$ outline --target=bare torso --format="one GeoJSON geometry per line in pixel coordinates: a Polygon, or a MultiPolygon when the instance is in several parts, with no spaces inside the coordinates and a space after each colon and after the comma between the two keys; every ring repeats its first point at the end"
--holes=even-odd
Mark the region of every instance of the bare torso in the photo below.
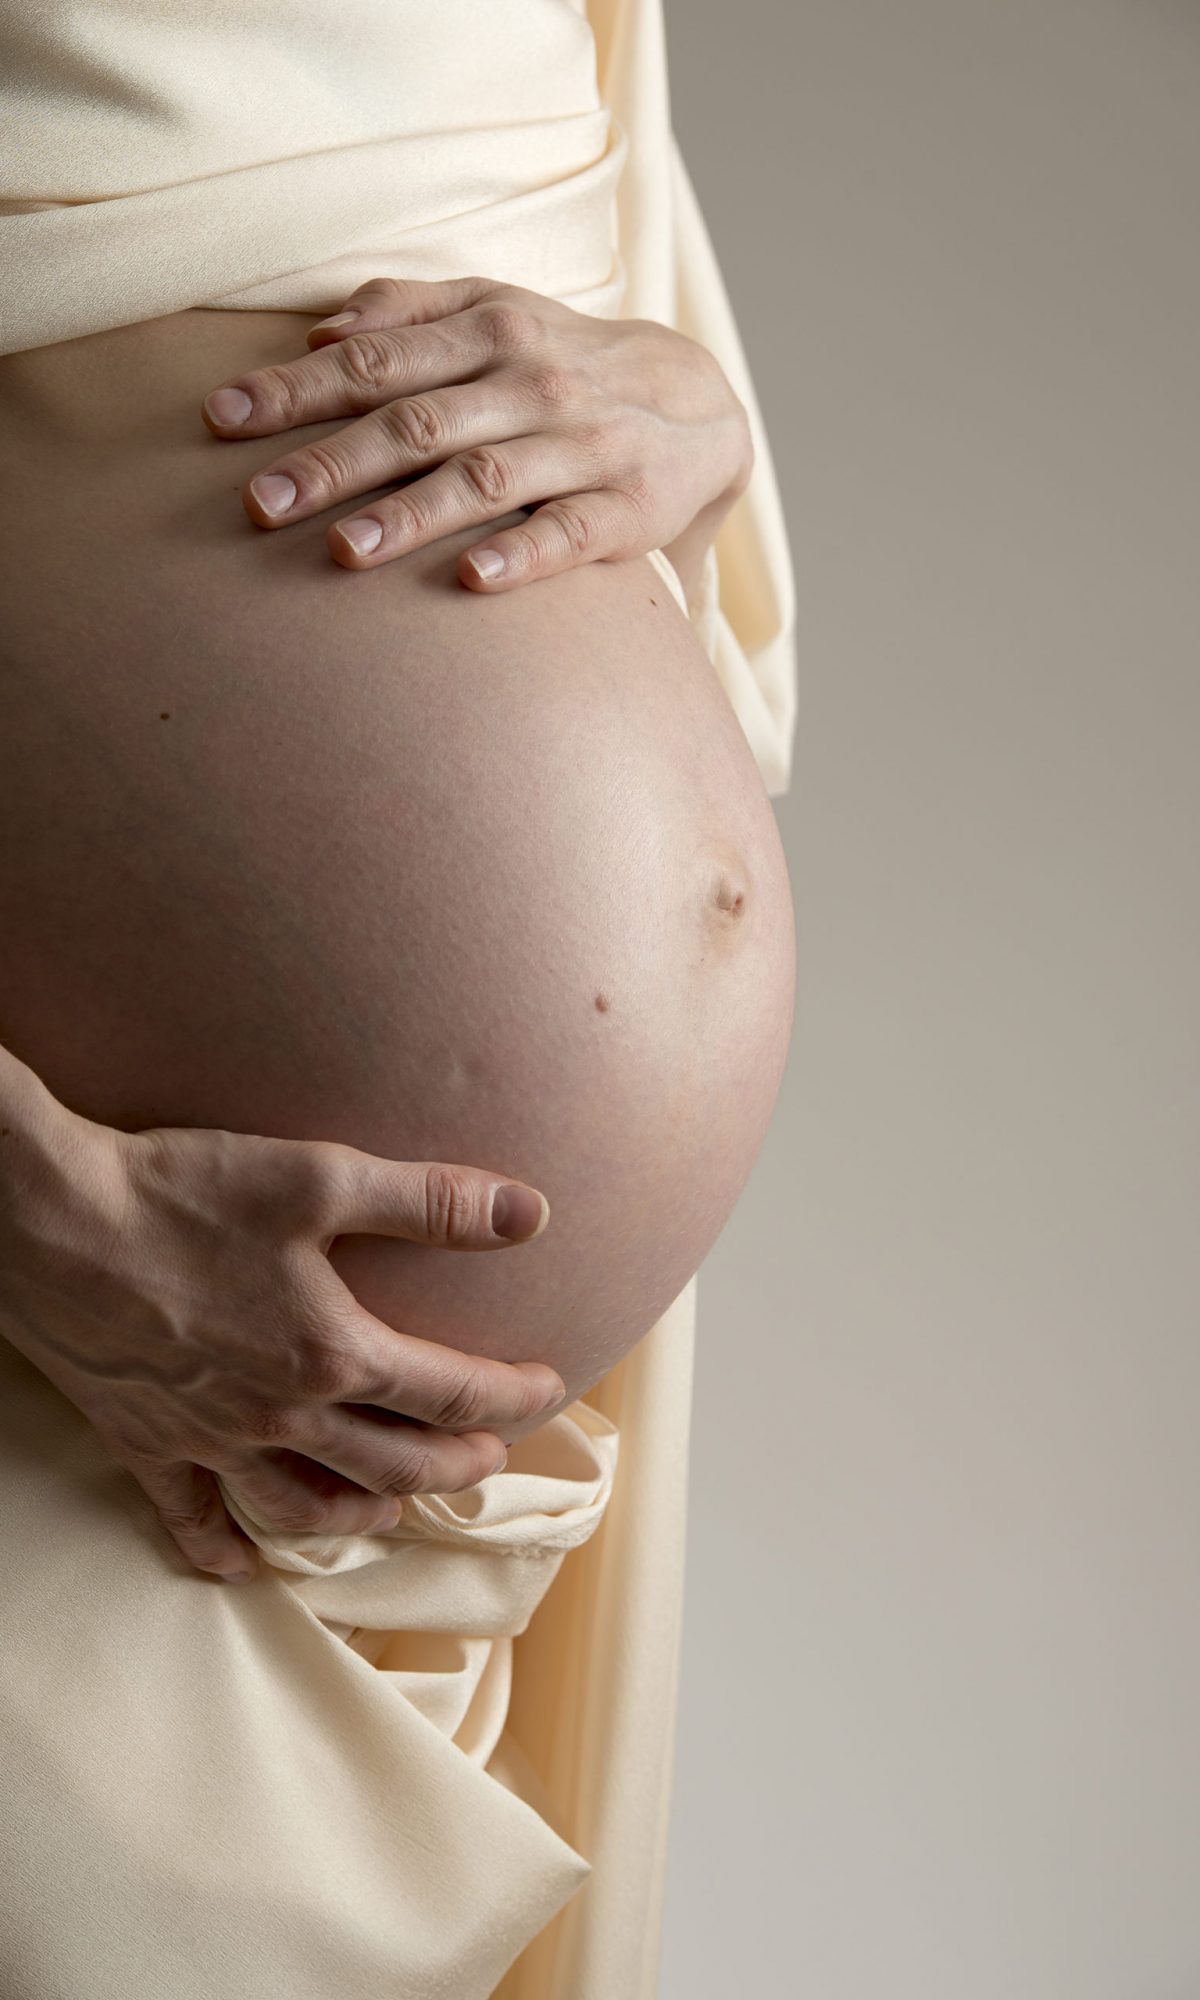
{"type": "Polygon", "coordinates": [[[362,574],[339,569],[323,544],[330,514],[268,535],[247,522],[237,492],[253,472],[330,424],[256,441],[216,443],[198,416],[202,395],[235,372],[303,354],[306,315],[195,311],[0,360],[4,664],[0,694],[0,1038],[72,1108],[125,1130],[175,1123],[338,1140],[397,1158],[461,1161],[513,1174],[545,1190],[553,1215],[541,1239],[498,1257],[452,1255],[376,1238],[340,1239],[332,1256],[365,1303],[394,1325],[477,1352],[550,1361],[578,1395],[647,1330],[701,1263],[746,1181],[775,1101],[791,1026],[794,950],[790,892],[774,818],[748,745],[696,637],[647,561],[594,565],[490,599],[460,586],[453,563],[481,528],[362,574]]]}

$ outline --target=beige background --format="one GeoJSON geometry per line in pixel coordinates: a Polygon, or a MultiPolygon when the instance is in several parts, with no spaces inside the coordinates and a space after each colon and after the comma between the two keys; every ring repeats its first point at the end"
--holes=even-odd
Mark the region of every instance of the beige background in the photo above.
{"type": "Polygon", "coordinates": [[[796,1031],[784,1092],[756,1174],[701,1277],[685,1657],[661,1995],[666,2000],[1190,2000],[1200,1997],[1200,1157],[1196,876],[1200,526],[1200,7],[1183,0],[668,0],[675,121],[733,297],[772,438],[793,536],[800,607],[800,718],[793,794],[777,806],[793,873],[800,955],[796,1031]]]}

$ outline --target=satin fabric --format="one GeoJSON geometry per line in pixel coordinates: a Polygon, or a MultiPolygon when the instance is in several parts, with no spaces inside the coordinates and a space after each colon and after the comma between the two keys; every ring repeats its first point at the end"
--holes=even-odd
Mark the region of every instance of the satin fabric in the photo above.
{"type": "MultiPolygon", "coordinates": [[[[241,1591],[207,1583],[185,1567],[134,1481],[108,1461],[79,1414],[21,1358],[0,1346],[0,1956],[15,2000],[126,2000],[131,1993],[200,2000],[652,2000],[656,1989],[681,1621],[696,1281],[595,1389],[512,1452],[505,1472],[460,1495],[412,1500],[395,1537],[274,1536],[229,1499],[269,1567],[241,1591]]],[[[757,456],[750,482],[721,527],[690,602],[663,551],[649,558],[689,616],[747,737],[770,797],[788,789],[796,708],[794,580],[770,449],[729,300],[671,124],[660,0],[357,0],[353,11],[318,0],[9,0],[0,34],[0,353],[198,306],[333,312],[368,277],[484,274],[555,295],[582,312],[661,320],[710,348],[747,409],[757,456]]]]}
{"type": "Polygon", "coordinates": [[[587,1862],[552,1828],[553,1808],[527,1805],[510,1783],[538,1792],[536,1777],[504,1734],[514,1642],[569,1550],[591,1535],[610,1494],[618,1444],[613,1425],[581,1404],[512,1449],[508,1469],[461,1495],[412,1498],[389,1536],[274,1536],[233,1505],[271,1568],[240,1590],[199,1578],[167,1551],[153,1511],[74,1409],[20,1355],[0,1350],[0,1516],[4,1545],[0,1687],[6,1802],[0,1817],[0,1959],[5,1994],[27,2000],[209,1995],[218,2000],[375,2000],[381,1995],[485,1996],[518,1950],[587,1876],[587,1862]]]}
{"type": "Polygon", "coordinates": [[[198,306],[333,313],[356,286],[374,276],[429,278],[476,273],[531,288],[598,316],[651,318],[686,333],[714,352],[748,413],[757,458],[749,485],[722,525],[707,564],[696,615],[713,620],[706,645],[773,797],[788,790],[796,707],[794,578],[770,449],[742,344],[698,202],[671,125],[661,0],[356,0],[351,12],[329,0],[7,0],[0,32],[0,355],[198,306]]]}
{"type": "Polygon", "coordinates": [[[227,1504],[263,1554],[259,1579],[240,1588],[198,1577],[173,1547],[141,1489],[108,1455],[82,1415],[20,1354],[0,1342],[0,1956],[6,2000],[283,2000],[485,2000],[486,1995],[653,1993],[675,1691],[695,1280],[641,1344],[590,1393],[511,1448],[506,1470],[459,1494],[410,1496],[394,1532],[333,1538],[270,1531],[224,1487],[227,1504]],[[634,1478],[615,1479],[622,1449],[633,1449],[634,1478]],[[594,1881],[593,1903],[572,1902],[594,1881]]]}

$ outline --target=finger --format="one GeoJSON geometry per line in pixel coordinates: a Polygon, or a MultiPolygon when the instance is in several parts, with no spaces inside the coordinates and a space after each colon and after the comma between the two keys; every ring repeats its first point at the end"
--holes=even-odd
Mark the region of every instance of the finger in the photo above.
{"type": "Polygon", "coordinates": [[[306,337],[311,349],[342,338],[352,324],[359,331],[400,324],[421,324],[449,316],[505,289],[494,280],[473,276],[462,278],[430,280],[379,278],[367,281],[352,292],[334,314],[313,324],[306,337]]]}
{"type": "Polygon", "coordinates": [[[341,340],[298,359],[238,375],[211,392],[202,405],[203,419],[213,436],[243,439],[340,416],[363,414],[403,395],[467,380],[487,367],[525,353],[533,337],[533,324],[524,309],[486,301],[444,320],[408,327],[386,326],[363,332],[351,326],[341,340]]]}
{"type": "Polygon", "coordinates": [[[645,552],[659,543],[646,524],[648,517],[629,494],[613,488],[569,494],[547,500],[521,524],[493,533],[461,554],[458,561],[458,578],[477,591],[499,592],[601,560],[622,560],[645,552]]]}
{"type": "MultiPolygon", "coordinates": [[[[525,430],[534,415],[533,400],[491,374],[479,380],[430,393],[407,395],[314,442],[300,447],[259,470],[242,490],[243,507],[256,526],[277,527],[307,518],[334,504],[429,469],[464,448],[505,440],[525,430]]],[[[476,492],[473,521],[489,517],[479,506],[485,492],[476,492]]],[[[492,515],[505,510],[493,506],[492,515]]]]}
{"type": "MultiPolygon", "coordinates": [[[[493,1250],[509,1243],[531,1241],[547,1227],[550,1211],[545,1197],[532,1187],[472,1166],[425,1161],[399,1162],[363,1152],[337,1142],[327,1142],[319,1148],[317,1186],[305,1190],[303,1222],[306,1228],[313,1224],[326,1247],[337,1234],[379,1234],[450,1250],[493,1250]]],[[[311,1175],[313,1152],[306,1147],[305,1174],[311,1175]]]]}
{"type": "Polygon", "coordinates": [[[351,1403],[368,1405],[448,1431],[511,1429],[562,1405],[566,1393],[562,1379],[550,1365],[539,1362],[508,1362],[485,1356],[467,1354],[433,1340],[397,1331],[361,1308],[347,1290],[353,1311],[352,1334],[353,1359],[342,1394],[320,1396],[322,1406],[351,1403]]]}
{"type": "Polygon", "coordinates": [[[385,1531],[395,1526],[400,1512],[396,1499],[344,1478],[338,1470],[290,1448],[259,1450],[222,1469],[221,1478],[229,1494],[257,1522],[274,1530],[342,1535],[385,1531]]]}
{"type": "Polygon", "coordinates": [[[247,1581],[257,1572],[257,1555],[253,1544],[229,1517],[213,1472],[194,1463],[153,1464],[143,1461],[125,1461],[152,1502],[164,1527],[195,1569],[221,1576],[226,1581],[247,1581]]]}
{"type": "MultiPolygon", "coordinates": [[[[330,551],[343,566],[361,569],[380,565],[419,546],[486,523],[524,507],[540,505],[549,493],[575,496],[559,504],[573,506],[597,496],[580,492],[602,477],[593,448],[570,431],[510,434],[498,441],[475,442],[399,490],[372,501],[364,511],[332,524],[326,537],[330,551]]],[[[488,535],[488,546],[498,539],[488,535]]]]}
{"type": "Polygon", "coordinates": [[[292,1446],[296,1428],[312,1405],[368,1404],[444,1430],[512,1429],[563,1405],[567,1394],[563,1380],[553,1367],[537,1360],[510,1362],[483,1355],[466,1353],[440,1342],[397,1330],[364,1308],[327,1258],[314,1250],[303,1271],[303,1311],[295,1347],[308,1358],[287,1391],[266,1415],[272,1429],[255,1437],[292,1446]]]}
{"type": "Polygon", "coordinates": [[[377,1496],[401,1497],[407,1493],[461,1491],[500,1470],[507,1456],[503,1442],[488,1431],[471,1431],[458,1435],[437,1431],[368,1409],[329,1405],[311,1409],[295,1433],[293,1448],[377,1496]]]}

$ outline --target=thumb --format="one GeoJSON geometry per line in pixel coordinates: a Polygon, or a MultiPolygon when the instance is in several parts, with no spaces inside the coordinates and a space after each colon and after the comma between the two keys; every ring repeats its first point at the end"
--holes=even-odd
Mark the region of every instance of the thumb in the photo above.
{"type": "Polygon", "coordinates": [[[336,1233],[381,1234],[448,1249],[490,1249],[531,1240],[545,1229],[550,1211],[547,1199],[534,1188],[470,1166],[433,1162],[392,1162],[347,1148],[330,1206],[336,1210],[336,1233]]]}

